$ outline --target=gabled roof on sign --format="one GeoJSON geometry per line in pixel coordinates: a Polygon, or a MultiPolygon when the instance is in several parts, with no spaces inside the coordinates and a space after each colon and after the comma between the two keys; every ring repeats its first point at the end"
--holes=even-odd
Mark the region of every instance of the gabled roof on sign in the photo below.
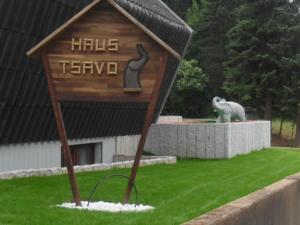
{"type": "MultiPolygon", "coordinates": [[[[71,18],[69,20],[54,31],[26,53],[29,56],[34,56],[40,53],[43,48],[44,48],[52,41],[63,32],[70,26],[80,20],[81,17],[85,15],[98,4],[102,1],[106,1],[126,17],[133,23],[142,30],[162,47],[178,59],[181,59],[181,54],[180,54],[157,36],[129,13],[115,1],[113,0],[95,0],[92,2],[71,18]]],[[[162,12],[169,9],[164,5],[161,6],[164,8],[159,8],[162,12]]],[[[158,5],[152,3],[151,7],[158,7],[158,5]]],[[[185,23],[178,18],[179,22],[184,24],[185,23]]],[[[151,2],[150,0],[147,4],[149,8],[150,7],[149,3],[151,2]]],[[[173,16],[174,18],[173,19],[177,17],[173,16]]]]}

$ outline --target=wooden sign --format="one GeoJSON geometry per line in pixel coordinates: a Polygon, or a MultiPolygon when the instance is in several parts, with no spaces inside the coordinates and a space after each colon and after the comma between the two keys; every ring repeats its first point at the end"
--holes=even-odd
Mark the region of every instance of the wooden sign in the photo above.
{"type": "Polygon", "coordinates": [[[154,88],[160,66],[160,56],[169,50],[179,58],[178,54],[153,34],[137,21],[131,21],[134,19],[130,15],[112,1],[110,5],[105,1],[87,10],[80,13],[77,17],[61,30],[59,29],[34,48],[27,53],[34,56],[43,47],[49,64],[50,73],[56,95],[57,100],[84,101],[122,101],[149,102],[154,88]]]}
{"type": "Polygon", "coordinates": [[[64,151],[64,155],[67,166],[75,204],[80,206],[80,197],[75,175],[60,105],[60,101],[105,101],[148,102],[148,108],[138,148],[125,197],[125,203],[129,199],[133,183],[135,179],[149,127],[152,121],[163,78],[164,78],[166,66],[169,54],[180,59],[180,55],[140,23],[112,0],[95,0],[29,51],[26,53],[30,56],[41,54],[42,56],[59,134],[64,151]]]}

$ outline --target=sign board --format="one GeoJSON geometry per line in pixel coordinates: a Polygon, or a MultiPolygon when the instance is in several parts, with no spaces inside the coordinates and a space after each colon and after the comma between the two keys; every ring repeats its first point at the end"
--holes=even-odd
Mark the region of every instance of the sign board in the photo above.
{"type": "Polygon", "coordinates": [[[57,100],[84,101],[117,101],[140,102],[149,102],[151,97],[158,74],[160,66],[160,57],[169,50],[175,52],[163,42],[156,37],[148,30],[136,21],[132,21],[132,17],[125,12],[120,12],[121,8],[116,8],[112,6],[116,3],[109,4],[104,1],[83,13],[71,23],[56,32],[42,45],[32,49],[27,53],[30,55],[34,54],[43,47],[49,64],[50,74],[57,100]]]}
{"type": "Polygon", "coordinates": [[[169,54],[180,59],[180,55],[129,14],[112,0],[95,0],[89,5],[26,53],[30,56],[41,54],[42,56],[60,139],[63,146],[65,160],[67,165],[74,201],[80,206],[80,198],[69,147],[60,105],[60,101],[96,101],[101,102],[106,101],[149,102],[142,133],[125,197],[125,202],[128,201],[142,154],[148,130],[151,124],[165,71],[169,54]]]}

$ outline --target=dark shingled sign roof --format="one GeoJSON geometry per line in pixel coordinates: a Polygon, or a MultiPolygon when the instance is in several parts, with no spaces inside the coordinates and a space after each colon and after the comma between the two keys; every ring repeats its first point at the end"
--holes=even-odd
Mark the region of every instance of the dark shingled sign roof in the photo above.
{"type": "MultiPolygon", "coordinates": [[[[58,138],[57,131],[47,86],[46,79],[40,59],[32,59],[27,57],[25,53],[43,39],[86,6],[93,0],[0,0],[0,7],[0,116],[0,143],[5,144],[57,140],[58,138]]],[[[139,134],[143,125],[147,104],[142,103],[96,102],[63,102],[62,107],[69,139],[89,138],[139,134]]],[[[191,36],[192,30],[166,6],[159,0],[115,0],[115,2],[176,51],[183,55],[191,36]]],[[[156,118],[160,114],[175,76],[179,62],[173,55],[168,62],[166,74],[159,100],[156,109],[156,118]]]]}

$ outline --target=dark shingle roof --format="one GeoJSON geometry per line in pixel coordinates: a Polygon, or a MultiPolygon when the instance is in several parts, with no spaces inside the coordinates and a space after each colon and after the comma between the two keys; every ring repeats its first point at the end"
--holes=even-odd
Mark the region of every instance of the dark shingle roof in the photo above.
{"type": "Polygon", "coordinates": [[[142,1],[138,0],[115,0],[116,2],[132,15],[142,23],[149,29],[164,41],[170,45],[174,49],[180,53],[183,53],[187,37],[181,34],[186,34],[188,37],[191,33],[191,29],[162,2],[159,0],[146,0],[142,1]]]}
{"type": "MultiPolygon", "coordinates": [[[[53,140],[57,138],[56,129],[45,77],[40,60],[28,58],[24,53],[92,1],[88,0],[0,0],[0,119],[0,144],[53,140]]],[[[146,110],[146,104],[136,103],[94,103],[71,102],[63,104],[63,112],[69,138],[79,138],[136,134],[140,133],[146,110]]],[[[182,54],[191,36],[191,30],[159,0],[115,0],[117,3],[164,41],[177,51],[182,54]]],[[[167,76],[164,81],[156,113],[158,115],[166,98],[179,63],[177,59],[171,57],[168,62],[167,76]]]]}
{"type": "Polygon", "coordinates": [[[134,0],[115,0],[119,5],[126,9],[133,8],[135,9],[131,12],[143,11],[153,17],[158,17],[156,18],[162,21],[162,20],[166,20],[169,24],[173,23],[179,26],[185,27],[188,26],[161,1],[159,0],[150,0],[146,1],[134,0]]]}

